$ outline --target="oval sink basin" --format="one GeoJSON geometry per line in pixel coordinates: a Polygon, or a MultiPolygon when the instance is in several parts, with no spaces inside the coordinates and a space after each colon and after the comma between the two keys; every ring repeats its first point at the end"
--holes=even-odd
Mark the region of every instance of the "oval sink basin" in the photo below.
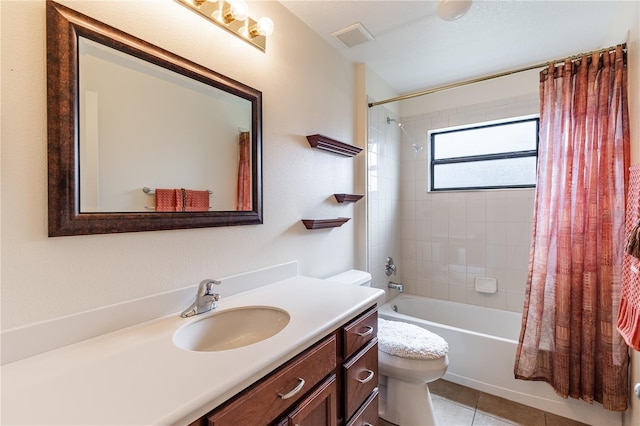
{"type": "Polygon", "coordinates": [[[176,346],[183,349],[193,351],[223,351],[247,346],[261,341],[273,336],[282,330],[289,323],[290,317],[288,313],[277,308],[271,307],[252,306],[228,310],[213,314],[202,319],[188,324],[181,328],[174,334],[173,341],[176,346]]]}

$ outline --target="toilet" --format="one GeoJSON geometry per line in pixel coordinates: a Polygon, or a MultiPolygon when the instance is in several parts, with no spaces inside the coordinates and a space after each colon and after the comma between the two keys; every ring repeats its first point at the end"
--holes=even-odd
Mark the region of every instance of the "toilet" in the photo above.
{"type": "MultiPolygon", "coordinates": [[[[379,318],[378,323],[379,404],[379,417],[398,426],[432,426],[436,424],[428,383],[437,380],[445,374],[448,366],[448,343],[439,336],[413,324],[379,318]]],[[[326,280],[351,285],[371,286],[371,275],[364,271],[350,270],[328,278],[326,280]]]]}
{"type": "Polygon", "coordinates": [[[437,335],[413,324],[379,318],[378,322],[379,388],[381,397],[379,415],[383,419],[400,426],[432,426],[436,424],[428,384],[444,375],[448,366],[448,344],[444,339],[437,335]]]}

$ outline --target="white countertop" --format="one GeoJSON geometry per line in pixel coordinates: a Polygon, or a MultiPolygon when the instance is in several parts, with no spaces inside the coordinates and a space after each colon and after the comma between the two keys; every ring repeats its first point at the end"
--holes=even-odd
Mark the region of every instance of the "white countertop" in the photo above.
{"type": "Polygon", "coordinates": [[[294,356],[377,300],[383,294],[383,290],[334,283],[317,279],[298,276],[229,297],[220,301],[215,311],[185,319],[176,314],[127,328],[2,366],[1,423],[6,425],[23,424],[35,425],[72,424],[136,425],[187,424],[203,415],[294,356]],[[172,341],[173,334],[185,324],[224,310],[243,306],[274,306],[290,313],[290,321],[282,331],[268,339],[242,348],[217,352],[194,352],[177,348],[172,341]]]}

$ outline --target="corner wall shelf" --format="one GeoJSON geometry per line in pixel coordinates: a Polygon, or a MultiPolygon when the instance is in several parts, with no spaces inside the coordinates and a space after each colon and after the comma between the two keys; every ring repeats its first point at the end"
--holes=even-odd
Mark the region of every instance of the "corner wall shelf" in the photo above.
{"type": "Polygon", "coordinates": [[[311,147],[316,148],[349,157],[352,157],[358,154],[362,149],[362,148],[335,140],[331,138],[318,134],[306,136],[311,147]]]}
{"type": "Polygon", "coordinates": [[[351,219],[349,218],[345,218],[339,217],[341,218],[329,219],[303,219],[302,221],[307,229],[319,229],[339,227],[351,219]]]}
{"type": "Polygon", "coordinates": [[[334,194],[335,200],[339,203],[351,203],[359,201],[365,195],[353,194],[334,194]]]}

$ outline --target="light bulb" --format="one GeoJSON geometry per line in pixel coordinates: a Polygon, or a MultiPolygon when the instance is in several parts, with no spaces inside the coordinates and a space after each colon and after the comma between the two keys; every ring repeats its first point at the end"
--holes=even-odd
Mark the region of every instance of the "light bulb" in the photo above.
{"type": "Polygon", "coordinates": [[[258,20],[258,21],[256,25],[256,31],[258,35],[261,35],[267,37],[271,35],[273,33],[274,29],[274,24],[272,20],[267,17],[263,17],[258,20]]]}
{"type": "Polygon", "coordinates": [[[248,15],[248,7],[247,3],[243,0],[229,0],[230,8],[229,10],[235,20],[243,21],[247,19],[248,15]]]}
{"type": "Polygon", "coordinates": [[[440,18],[444,20],[451,21],[458,19],[464,15],[468,11],[471,6],[472,0],[438,0],[437,14],[440,18]]]}
{"type": "Polygon", "coordinates": [[[212,15],[214,19],[222,22],[225,24],[229,24],[235,20],[242,21],[246,20],[248,16],[248,6],[244,0],[231,0],[227,1],[221,1],[220,5],[218,10],[214,11],[212,15]],[[224,10],[221,9],[224,7],[224,10]]]}

